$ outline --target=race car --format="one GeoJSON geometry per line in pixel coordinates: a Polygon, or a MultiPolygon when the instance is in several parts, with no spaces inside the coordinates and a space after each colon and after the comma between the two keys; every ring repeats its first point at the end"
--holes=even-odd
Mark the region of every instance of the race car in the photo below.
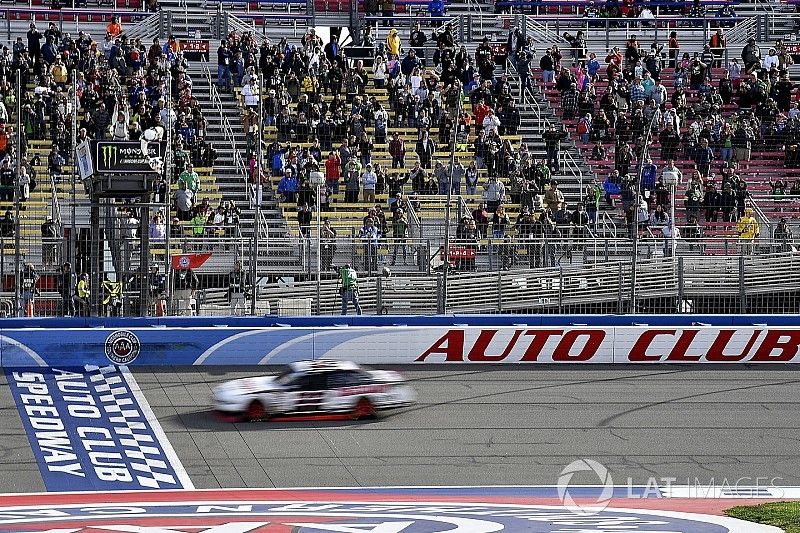
{"type": "Polygon", "coordinates": [[[365,369],[352,362],[319,360],[291,363],[285,371],[276,376],[266,376],[238,379],[221,384],[213,389],[213,402],[215,410],[223,416],[233,416],[252,421],[265,419],[281,415],[301,415],[343,414],[352,419],[373,418],[380,412],[409,405],[415,401],[414,391],[397,372],[365,369]]]}

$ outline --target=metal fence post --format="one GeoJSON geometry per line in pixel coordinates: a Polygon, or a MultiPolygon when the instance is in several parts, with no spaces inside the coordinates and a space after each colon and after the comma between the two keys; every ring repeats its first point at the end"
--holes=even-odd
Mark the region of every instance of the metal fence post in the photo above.
{"type": "Polygon", "coordinates": [[[677,308],[676,313],[683,313],[683,303],[685,299],[684,290],[685,292],[684,267],[684,257],[678,257],[678,261],[677,265],[678,269],[677,274],[678,280],[678,297],[677,308]]]}
{"type": "Polygon", "coordinates": [[[459,42],[465,42],[465,26],[464,22],[465,22],[463,14],[459,14],[459,26],[458,30],[459,42]]]}
{"type": "Polygon", "coordinates": [[[497,288],[496,286],[498,304],[497,305],[497,309],[500,314],[503,310],[503,305],[502,282],[502,271],[498,269],[496,278],[497,288]]]}
{"type": "Polygon", "coordinates": [[[559,265],[559,277],[558,300],[558,308],[559,314],[563,314],[563,290],[564,278],[563,267],[559,265]]]}
{"type": "Polygon", "coordinates": [[[745,281],[744,277],[745,265],[745,256],[739,256],[739,296],[740,302],[739,309],[739,313],[744,314],[746,311],[746,304],[745,281]]]}
{"type": "Polygon", "coordinates": [[[445,312],[444,307],[444,301],[442,297],[443,289],[442,284],[443,280],[441,275],[437,275],[436,282],[437,280],[437,313],[442,314],[445,312]]]}
{"type": "Polygon", "coordinates": [[[618,284],[617,309],[617,313],[623,313],[623,266],[622,262],[618,262],[618,284]]]}
{"type": "Polygon", "coordinates": [[[378,275],[376,277],[376,315],[382,315],[383,303],[382,304],[383,297],[383,281],[382,276],[378,275]]]}

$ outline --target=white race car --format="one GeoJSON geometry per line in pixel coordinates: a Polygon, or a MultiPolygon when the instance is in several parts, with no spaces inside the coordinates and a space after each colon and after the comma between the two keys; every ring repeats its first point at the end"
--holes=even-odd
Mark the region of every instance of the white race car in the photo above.
{"type": "Polygon", "coordinates": [[[291,363],[286,371],[276,376],[265,376],[233,380],[213,388],[213,401],[215,410],[223,415],[235,415],[253,421],[280,415],[303,415],[344,414],[354,419],[374,417],[378,412],[410,405],[415,401],[414,391],[397,372],[366,370],[351,362],[329,361],[322,360],[291,363]]]}

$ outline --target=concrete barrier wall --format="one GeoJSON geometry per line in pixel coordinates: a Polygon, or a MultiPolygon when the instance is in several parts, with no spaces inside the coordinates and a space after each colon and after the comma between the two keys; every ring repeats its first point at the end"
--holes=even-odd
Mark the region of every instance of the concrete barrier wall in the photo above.
{"type": "Polygon", "coordinates": [[[800,317],[770,316],[504,316],[483,315],[477,316],[420,316],[261,318],[70,319],[11,319],[0,322],[0,365],[7,368],[42,366],[70,367],[88,365],[246,365],[279,364],[308,359],[345,359],[369,364],[551,363],[728,363],[732,362],[777,363],[800,362],[800,317]]]}

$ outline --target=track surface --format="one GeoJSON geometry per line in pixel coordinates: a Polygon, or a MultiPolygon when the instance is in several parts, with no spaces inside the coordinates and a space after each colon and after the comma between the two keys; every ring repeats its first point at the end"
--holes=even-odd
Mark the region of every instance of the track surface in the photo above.
{"type": "MultiPolygon", "coordinates": [[[[779,478],[778,485],[800,485],[800,377],[793,370],[744,367],[578,367],[462,367],[432,371],[399,367],[413,383],[420,399],[417,405],[373,422],[302,422],[230,424],[216,420],[208,410],[211,387],[222,381],[269,372],[266,368],[134,369],[135,376],[196,488],[418,485],[555,484],[563,466],[578,458],[592,458],[606,465],[618,486],[630,477],[635,485],[647,483],[649,476],[677,478],[676,484],[721,482],[724,477],[732,484],[738,479],[779,478]]],[[[0,386],[0,488],[4,492],[40,491],[44,488],[7,386],[0,386]]],[[[585,483],[599,482],[587,476],[585,483]]]]}

